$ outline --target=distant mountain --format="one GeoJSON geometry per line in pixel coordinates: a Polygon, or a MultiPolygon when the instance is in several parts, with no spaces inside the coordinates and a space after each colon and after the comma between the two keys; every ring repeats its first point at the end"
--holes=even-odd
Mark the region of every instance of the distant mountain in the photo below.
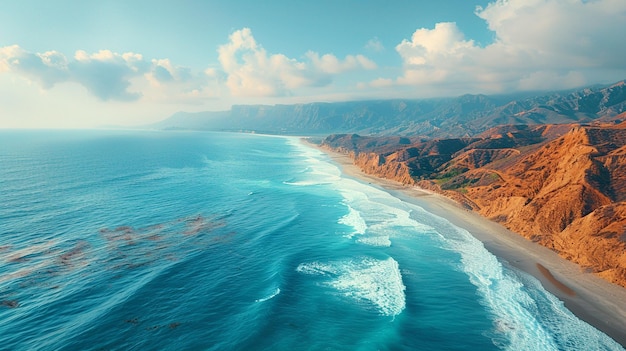
{"type": "Polygon", "coordinates": [[[626,111],[626,80],[611,85],[591,87],[577,90],[532,95],[528,93],[502,96],[466,95],[454,98],[415,100],[400,99],[396,100],[361,101],[330,103],[317,103],[286,105],[236,105],[229,111],[192,113],[180,112],[150,127],[161,129],[240,130],[289,134],[319,134],[348,133],[434,137],[439,138],[450,138],[476,135],[495,126],[509,124],[540,124],[585,123],[597,120],[609,120],[626,111]]]}
{"type": "MultiPolygon", "coordinates": [[[[410,140],[406,138],[361,136],[354,134],[331,135],[324,140],[322,145],[333,150],[349,154],[364,172],[438,192],[528,238],[554,250],[564,257],[612,282],[626,287],[626,122],[598,123],[589,124],[529,125],[512,125],[492,128],[478,137],[422,140],[410,140]]],[[[617,118],[626,118],[626,112],[617,118]]]]}
{"type": "Polygon", "coordinates": [[[179,112],[160,122],[149,126],[153,128],[166,130],[175,129],[200,130],[211,130],[228,129],[228,125],[227,120],[230,115],[230,111],[223,111],[219,112],[199,112],[195,113],[179,112]]]}

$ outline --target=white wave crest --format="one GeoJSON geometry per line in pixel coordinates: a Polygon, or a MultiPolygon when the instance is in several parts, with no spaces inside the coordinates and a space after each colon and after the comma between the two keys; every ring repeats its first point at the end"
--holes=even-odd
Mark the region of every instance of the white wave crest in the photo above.
{"type": "Polygon", "coordinates": [[[347,236],[351,237],[355,234],[361,235],[365,233],[367,229],[367,225],[365,221],[359,212],[350,206],[348,204],[348,213],[339,219],[339,223],[353,228],[354,232],[347,236]]]}
{"type": "Polygon", "coordinates": [[[390,247],[391,245],[391,241],[389,237],[390,236],[382,235],[379,235],[375,236],[368,236],[362,237],[357,240],[358,243],[360,243],[371,246],[382,247],[390,247]]]}
{"type": "Polygon", "coordinates": [[[398,263],[392,258],[381,260],[369,258],[360,259],[327,264],[316,262],[301,264],[297,270],[301,273],[326,276],[331,275],[333,279],[325,283],[344,295],[359,302],[366,302],[374,306],[382,315],[395,316],[401,313],[406,306],[405,287],[403,283],[398,263]]]}
{"type": "Polygon", "coordinates": [[[260,302],[264,302],[269,300],[280,294],[281,290],[277,287],[271,294],[265,297],[258,299],[257,299],[254,301],[258,303],[260,302]]]}
{"type": "Polygon", "coordinates": [[[305,180],[301,181],[284,181],[283,184],[293,186],[311,186],[324,185],[329,183],[327,182],[313,180],[305,180]]]}
{"type": "Polygon", "coordinates": [[[303,263],[298,266],[296,270],[301,273],[312,275],[316,275],[337,274],[338,272],[334,265],[317,262],[312,262],[310,263],[303,263]]]}

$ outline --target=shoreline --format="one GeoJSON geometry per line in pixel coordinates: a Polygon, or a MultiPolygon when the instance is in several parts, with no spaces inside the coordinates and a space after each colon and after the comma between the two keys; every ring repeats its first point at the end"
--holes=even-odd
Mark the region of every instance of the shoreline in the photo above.
{"type": "Polygon", "coordinates": [[[302,139],[304,143],[325,153],[333,162],[339,166],[343,174],[381,188],[403,201],[420,206],[429,212],[445,219],[457,226],[466,229],[503,263],[507,264],[536,278],[546,290],[557,297],[575,316],[608,335],[625,348],[626,345],[626,289],[611,283],[591,273],[584,272],[582,267],[559,256],[551,250],[531,241],[476,213],[465,209],[449,198],[414,186],[407,186],[398,182],[363,173],[353,162],[349,156],[323,148],[306,140],[302,139]]]}

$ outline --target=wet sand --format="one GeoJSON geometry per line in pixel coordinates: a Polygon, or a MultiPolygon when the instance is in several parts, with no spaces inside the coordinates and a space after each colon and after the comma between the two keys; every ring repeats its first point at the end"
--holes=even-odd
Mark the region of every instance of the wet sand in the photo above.
{"type": "MultiPolygon", "coordinates": [[[[579,318],[607,334],[623,346],[626,346],[626,289],[610,283],[591,273],[586,272],[579,266],[558,256],[555,252],[530,241],[498,224],[462,207],[455,202],[443,196],[412,186],[406,186],[394,181],[387,180],[363,173],[346,155],[319,148],[341,167],[343,174],[384,189],[404,201],[420,206],[429,212],[444,218],[454,224],[467,230],[485,245],[487,249],[505,263],[531,275],[540,281],[544,288],[564,302],[565,306],[579,318]]],[[[306,143],[314,148],[318,145],[306,143]]]]}

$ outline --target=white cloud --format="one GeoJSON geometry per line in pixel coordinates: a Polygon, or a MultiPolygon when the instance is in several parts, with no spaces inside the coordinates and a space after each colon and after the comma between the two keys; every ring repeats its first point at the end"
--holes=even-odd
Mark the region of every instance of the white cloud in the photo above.
{"type": "Polygon", "coordinates": [[[458,29],[455,23],[447,22],[449,23],[438,23],[433,30],[423,28],[416,30],[412,36],[411,41],[405,39],[395,48],[403,59],[406,64],[413,65],[421,65],[451,56],[458,57],[463,55],[474,47],[474,41],[464,41],[464,35],[458,29]]]}
{"type": "Polygon", "coordinates": [[[45,89],[50,89],[60,82],[76,82],[83,86],[91,93],[102,100],[135,100],[141,97],[139,93],[129,91],[130,79],[146,70],[147,66],[140,55],[132,53],[119,54],[106,50],[100,51],[91,55],[81,50],[76,52],[73,59],[69,59],[59,52],[53,51],[42,53],[31,53],[16,45],[0,48],[0,66],[3,71],[10,71],[18,74],[32,81],[38,82],[45,89]]]}
{"type": "MultiPolygon", "coordinates": [[[[393,86],[393,81],[392,79],[378,78],[370,83],[371,86],[374,87],[380,88],[383,87],[385,88],[393,86]]],[[[365,88],[365,86],[361,86],[361,88],[365,88]]]]}
{"type": "Polygon", "coordinates": [[[219,97],[225,80],[224,73],[220,70],[212,68],[198,72],[194,72],[191,68],[176,65],[168,59],[153,59],[148,70],[143,76],[144,79],[134,79],[132,86],[143,92],[143,100],[154,103],[183,104],[199,105],[209,100],[213,100],[219,97]]]}
{"type": "Polygon", "coordinates": [[[537,0],[527,1],[515,0],[505,1],[499,0],[490,4],[485,9],[477,8],[477,15],[486,21],[490,29],[496,33],[497,42],[518,51],[532,52],[539,62],[557,66],[584,67],[601,67],[624,68],[623,62],[626,57],[626,48],[623,44],[623,33],[626,33],[626,2],[619,0],[596,0],[592,1],[574,0],[537,0]]]}
{"type": "Polygon", "coordinates": [[[365,46],[365,49],[376,52],[381,52],[385,50],[385,48],[383,44],[379,39],[378,37],[374,37],[367,42],[365,46]]]}
{"type": "Polygon", "coordinates": [[[281,54],[268,54],[264,48],[256,42],[249,27],[231,33],[229,43],[220,46],[218,50],[219,61],[227,77],[226,84],[233,96],[265,97],[290,95],[294,89],[305,87],[314,87],[325,86],[331,83],[334,76],[350,70],[363,69],[372,69],[376,67],[374,62],[361,55],[348,55],[342,60],[331,54],[320,55],[315,52],[310,51],[305,54],[306,61],[300,61],[281,54]]]}
{"type": "Polygon", "coordinates": [[[189,68],[174,65],[169,59],[153,59],[151,62],[151,66],[149,72],[145,74],[146,78],[153,84],[156,86],[173,82],[187,82],[194,79],[194,75],[189,68]]]}
{"type": "Polygon", "coordinates": [[[220,79],[218,74],[211,76],[204,72],[193,73],[189,68],[175,65],[168,59],[145,60],[141,54],[131,52],[120,54],[105,49],[91,54],[81,50],[76,51],[73,57],[69,58],[59,52],[31,53],[16,45],[0,48],[0,72],[11,72],[38,84],[46,91],[61,83],[77,83],[101,101],[135,101],[141,99],[161,103],[197,103],[203,99],[214,99],[219,89],[218,84],[223,84],[224,79],[220,79]]]}
{"type": "MultiPolygon", "coordinates": [[[[622,0],[498,0],[483,8],[477,8],[476,13],[495,34],[494,42],[482,48],[471,40],[467,40],[455,23],[437,23],[433,29],[422,28],[415,31],[410,40],[406,39],[395,47],[403,61],[404,73],[393,81],[398,85],[411,85],[432,91],[449,89],[453,92],[482,92],[493,93],[520,90],[566,88],[602,81],[609,82],[623,79],[626,74],[626,47],[623,43],[623,36],[626,31],[626,3],[622,0]]],[[[389,81],[380,79],[370,82],[373,88],[389,81]]]]}
{"type": "Polygon", "coordinates": [[[369,70],[374,69],[378,66],[373,61],[362,55],[348,55],[342,60],[331,54],[326,54],[320,57],[318,53],[310,51],[305,55],[310,61],[312,65],[317,71],[330,74],[339,74],[350,70],[361,69],[365,69],[369,70]]]}
{"type": "Polygon", "coordinates": [[[141,55],[133,53],[118,54],[105,49],[92,54],[80,50],[75,53],[74,60],[68,63],[68,70],[70,74],[70,80],[78,83],[85,87],[88,91],[97,97],[102,100],[110,100],[131,101],[139,99],[142,93],[128,91],[131,84],[131,79],[145,72],[149,66],[143,59],[141,55]]]}
{"type": "Polygon", "coordinates": [[[63,81],[69,79],[68,63],[63,55],[55,51],[51,51],[40,54],[31,53],[24,50],[16,45],[0,48],[0,71],[7,72],[12,71],[16,71],[32,80],[34,80],[41,84],[46,89],[50,88],[59,81],[63,81]]]}

